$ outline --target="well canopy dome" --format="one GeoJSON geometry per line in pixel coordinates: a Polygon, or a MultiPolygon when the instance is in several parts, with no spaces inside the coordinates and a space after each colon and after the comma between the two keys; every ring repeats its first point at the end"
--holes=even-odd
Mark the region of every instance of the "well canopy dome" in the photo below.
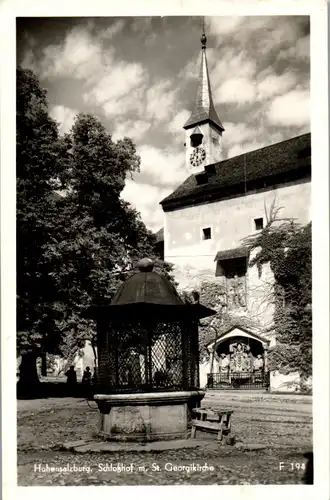
{"type": "Polygon", "coordinates": [[[171,283],[167,278],[153,271],[153,262],[146,258],[139,261],[137,265],[139,271],[128,278],[121,286],[112,301],[110,306],[117,306],[133,304],[149,304],[175,306],[183,306],[184,303],[171,283]]]}
{"type": "Polygon", "coordinates": [[[139,261],[137,265],[139,271],[126,279],[108,306],[95,306],[91,308],[93,318],[97,314],[108,311],[111,316],[119,318],[123,321],[130,321],[133,317],[139,316],[144,319],[144,314],[157,315],[159,319],[174,319],[178,320],[186,318],[197,319],[215,314],[215,311],[199,304],[187,304],[182,300],[177,291],[170,281],[164,276],[152,270],[154,265],[151,259],[146,258],[139,261]]]}

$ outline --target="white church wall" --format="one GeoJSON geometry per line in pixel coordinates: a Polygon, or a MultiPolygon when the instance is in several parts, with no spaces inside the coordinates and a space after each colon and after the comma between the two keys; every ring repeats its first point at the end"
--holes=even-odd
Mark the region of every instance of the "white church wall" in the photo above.
{"type": "Polygon", "coordinates": [[[283,186],[264,192],[259,192],[206,204],[187,207],[165,213],[166,224],[165,229],[165,254],[167,259],[174,258],[183,258],[191,256],[208,256],[215,257],[214,252],[223,249],[229,249],[240,245],[243,238],[255,232],[253,228],[254,218],[263,217],[265,222],[265,204],[268,211],[275,198],[276,207],[283,207],[278,216],[282,218],[294,218],[303,224],[307,223],[309,219],[310,181],[297,184],[283,186]],[[202,241],[201,236],[201,230],[207,227],[213,227],[212,239],[202,241]]]}
{"type": "MultiPolygon", "coordinates": [[[[198,287],[202,281],[213,281],[218,282],[219,278],[215,276],[216,267],[215,256],[218,251],[230,249],[241,246],[243,238],[256,232],[254,228],[254,219],[262,217],[266,225],[265,206],[268,212],[275,199],[275,207],[283,207],[279,213],[280,218],[293,218],[303,224],[309,223],[310,182],[302,182],[278,187],[272,190],[248,194],[243,196],[201,205],[188,207],[173,211],[164,213],[165,250],[165,260],[174,264],[174,275],[181,289],[189,289],[198,287]],[[202,228],[211,228],[211,239],[202,240],[202,228]]],[[[248,287],[248,308],[250,313],[261,318],[263,323],[271,321],[273,313],[272,305],[264,299],[272,282],[272,275],[269,266],[265,266],[260,277],[256,268],[249,268],[247,279],[248,287]]]]}

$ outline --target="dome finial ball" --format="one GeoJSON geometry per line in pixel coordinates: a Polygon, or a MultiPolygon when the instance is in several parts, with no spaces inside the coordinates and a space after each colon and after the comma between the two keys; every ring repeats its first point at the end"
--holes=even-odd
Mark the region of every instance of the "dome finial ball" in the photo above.
{"type": "Polygon", "coordinates": [[[154,262],[149,258],[142,258],[137,264],[137,268],[138,268],[140,272],[148,272],[152,271],[154,266],[154,262]]]}

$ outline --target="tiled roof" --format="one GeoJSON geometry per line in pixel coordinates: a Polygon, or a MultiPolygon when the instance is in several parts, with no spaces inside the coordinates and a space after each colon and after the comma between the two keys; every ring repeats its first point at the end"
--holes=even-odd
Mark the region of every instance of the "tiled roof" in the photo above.
{"type": "Polygon", "coordinates": [[[210,344],[214,342],[215,338],[213,328],[209,328],[209,324],[215,327],[218,332],[218,339],[227,333],[230,329],[234,328],[238,328],[246,331],[247,330],[255,335],[258,330],[260,333],[260,324],[255,320],[246,315],[241,316],[233,312],[228,313],[219,314],[203,321],[204,327],[200,333],[200,348],[204,348],[210,344]]]}
{"type": "Polygon", "coordinates": [[[267,188],[287,182],[311,176],[311,134],[306,134],[294,138],[219,162],[208,166],[201,172],[190,176],[171,194],[160,202],[165,211],[186,206],[209,202],[244,194],[252,190],[267,188]]]}
{"type": "Polygon", "coordinates": [[[230,249],[228,250],[218,251],[214,260],[217,261],[221,261],[236,258],[244,257],[248,257],[249,253],[249,249],[245,247],[239,247],[237,248],[230,249]]]}

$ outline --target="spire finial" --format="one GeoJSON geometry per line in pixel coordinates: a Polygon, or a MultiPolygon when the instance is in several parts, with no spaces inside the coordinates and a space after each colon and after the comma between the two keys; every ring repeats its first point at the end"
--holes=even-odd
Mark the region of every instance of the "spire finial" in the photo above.
{"type": "Polygon", "coordinates": [[[205,34],[205,21],[203,16],[202,21],[202,34],[201,39],[202,49],[206,49],[207,38],[205,34]]]}

